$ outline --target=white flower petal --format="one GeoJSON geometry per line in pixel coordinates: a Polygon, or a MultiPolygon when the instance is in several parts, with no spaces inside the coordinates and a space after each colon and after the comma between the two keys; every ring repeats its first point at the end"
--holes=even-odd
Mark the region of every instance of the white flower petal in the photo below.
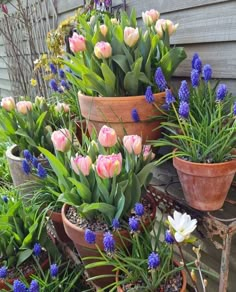
{"type": "Polygon", "coordinates": [[[174,230],[178,230],[178,224],[176,224],[176,221],[170,216],[168,216],[168,219],[169,223],[174,230]]]}
{"type": "Polygon", "coordinates": [[[182,243],[185,239],[185,238],[181,233],[177,232],[176,232],[174,236],[175,236],[175,240],[180,243],[181,241],[182,243]]]}
{"type": "Polygon", "coordinates": [[[191,221],[187,227],[183,230],[183,234],[189,234],[193,232],[197,226],[196,223],[197,225],[197,221],[198,220],[195,219],[191,220],[191,221]]]}

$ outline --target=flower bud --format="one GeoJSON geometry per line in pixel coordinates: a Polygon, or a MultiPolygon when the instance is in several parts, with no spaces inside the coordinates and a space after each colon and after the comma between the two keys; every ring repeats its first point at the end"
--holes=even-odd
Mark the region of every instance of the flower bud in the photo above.
{"type": "Polygon", "coordinates": [[[163,35],[163,31],[168,31],[168,35],[171,36],[176,30],[178,26],[178,24],[173,25],[175,24],[170,20],[160,19],[156,22],[155,29],[156,31],[159,36],[162,37],[163,35]]]}
{"type": "Polygon", "coordinates": [[[55,111],[58,112],[63,112],[68,113],[70,109],[69,105],[65,103],[57,103],[57,105],[55,107],[55,111]]]}
{"type": "Polygon", "coordinates": [[[116,18],[111,18],[111,23],[114,25],[118,25],[119,24],[119,20],[116,18]]]}
{"type": "Polygon", "coordinates": [[[164,29],[163,27],[165,27],[166,20],[164,19],[158,19],[155,26],[155,29],[159,37],[162,38],[164,29]]]}
{"type": "Polygon", "coordinates": [[[150,26],[157,21],[160,15],[160,14],[157,10],[151,9],[151,10],[144,12],[142,12],[142,16],[144,24],[148,26],[150,26]]]}
{"type": "Polygon", "coordinates": [[[110,43],[102,41],[97,43],[96,44],[94,48],[94,52],[95,56],[99,59],[104,59],[109,58],[112,54],[112,48],[110,44],[110,43]]]}
{"type": "Polygon", "coordinates": [[[32,110],[33,108],[32,102],[28,101],[19,101],[16,105],[17,111],[23,114],[27,114],[27,112],[32,110]]]}
{"type": "Polygon", "coordinates": [[[68,129],[61,129],[57,131],[52,132],[51,139],[55,150],[62,152],[66,152],[70,150],[72,140],[71,135],[68,129]]]}
{"type": "Polygon", "coordinates": [[[151,151],[151,145],[144,145],[143,148],[143,157],[144,161],[147,160],[148,157],[151,156],[151,160],[153,160],[155,158],[155,154],[151,151]]]}
{"type": "Polygon", "coordinates": [[[168,31],[169,36],[171,36],[177,29],[179,25],[180,24],[175,24],[174,26],[174,23],[170,20],[166,20],[166,27],[168,31]]]}
{"type": "Polygon", "coordinates": [[[127,46],[131,47],[135,46],[135,45],[139,39],[139,31],[137,27],[136,29],[132,27],[125,27],[124,32],[124,41],[127,46]]]}
{"type": "Polygon", "coordinates": [[[69,43],[71,51],[75,53],[82,51],[85,51],[86,49],[86,41],[84,37],[85,36],[80,35],[75,32],[74,31],[72,38],[69,38],[69,43]]]}
{"type": "Polygon", "coordinates": [[[124,146],[129,153],[134,153],[135,155],[139,155],[142,151],[142,138],[140,136],[136,135],[128,135],[123,137],[123,142],[124,146]]]}
{"type": "Polygon", "coordinates": [[[107,26],[104,24],[102,25],[100,25],[100,30],[103,36],[106,37],[108,30],[107,26]]]}
{"type": "Polygon", "coordinates": [[[92,164],[92,161],[90,157],[88,156],[84,157],[80,155],[79,156],[73,157],[71,157],[71,166],[75,173],[78,174],[81,172],[84,176],[88,176],[89,175],[92,164]]]}
{"type": "Polygon", "coordinates": [[[192,269],[191,272],[191,276],[192,280],[196,283],[197,281],[197,279],[195,271],[192,269]]]}
{"type": "Polygon", "coordinates": [[[105,147],[110,147],[114,146],[117,142],[117,136],[115,130],[111,128],[104,125],[101,129],[98,136],[98,140],[101,145],[105,147]]]}
{"type": "Polygon", "coordinates": [[[35,99],[35,104],[38,106],[40,106],[44,103],[46,103],[46,101],[45,97],[41,96],[36,96],[35,99]]]}
{"type": "Polygon", "coordinates": [[[119,154],[105,155],[99,155],[96,164],[96,170],[98,175],[102,178],[111,178],[120,174],[122,166],[122,156],[120,152],[119,154]]]}
{"type": "Polygon", "coordinates": [[[6,98],[2,98],[1,105],[5,110],[10,111],[14,109],[15,109],[15,102],[13,98],[14,97],[4,97],[6,98]]]}

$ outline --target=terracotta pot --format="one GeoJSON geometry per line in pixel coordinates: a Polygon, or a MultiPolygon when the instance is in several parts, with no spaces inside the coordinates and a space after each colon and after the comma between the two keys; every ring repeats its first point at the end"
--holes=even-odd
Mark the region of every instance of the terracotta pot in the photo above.
{"type": "MultiPolygon", "coordinates": [[[[99,253],[95,244],[90,244],[85,241],[84,237],[85,233],[85,229],[80,228],[74,224],[73,224],[66,218],[66,214],[69,207],[70,206],[65,204],[62,208],[62,217],[65,230],[67,234],[73,242],[79,254],[82,259],[86,257],[101,257],[100,253],[99,253]]],[[[114,283],[115,279],[115,272],[111,271],[115,268],[112,266],[102,266],[100,267],[92,268],[87,270],[88,276],[93,277],[100,275],[114,275],[114,277],[105,277],[93,281],[96,286],[103,288],[112,283],[114,283]]],[[[150,216],[151,220],[154,220],[156,212],[156,204],[154,199],[151,195],[147,194],[147,197],[150,202],[153,209],[150,216]]],[[[104,251],[103,246],[103,236],[104,232],[100,231],[101,232],[96,232],[96,243],[102,251],[104,251]]],[[[122,237],[127,239],[126,241],[124,238],[124,241],[127,246],[130,245],[130,241],[128,239],[130,235],[129,231],[124,229],[119,231],[122,237]]],[[[118,234],[113,233],[116,244],[122,246],[122,243],[118,234]]],[[[84,264],[86,265],[95,261],[96,260],[83,260],[84,264]]],[[[145,225],[150,224],[150,221],[146,220],[145,225]]]]}
{"type": "MultiPolygon", "coordinates": [[[[21,194],[30,194],[35,188],[37,184],[36,183],[39,178],[36,177],[31,174],[27,175],[23,172],[22,167],[23,158],[19,157],[19,149],[17,145],[12,145],[14,146],[9,147],[6,152],[6,156],[8,161],[10,172],[13,182],[14,186],[19,188],[21,194]]],[[[45,159],[38,159],[40,163],[45,166],[49,162],[45,159]]]]}
{"type": "Polygon", "coordinates": [[[56,233],[60,240],[64,243],[71,243],[71,240],[67,235],[65,231],[62,219],[62,214],[58,212],[48,211],[47,214],[53,223],[53,225],[55,229],[56,233]]]}
{"type": "MultiPolygon", "coordinates": [[[[187,279],[186,274],[184,270],[180,270],[182,278],[182,287],[180,291],[178,292],[185,292],[186,290],[187,283],[187,279]]],[[[119,270],[117,270],[116,275],[116,283],[120,282],[119,281],[119,270]]],[[[117,292],[124,292],[123,288],[121,286],[117,286],[117,292]]],[[[178,267],[181,265],[178,262],[174,261],[174,264],[178,267]]]]}
{"type": "Polygon", "coordinates": [[[173,157],[173,164],[177,171],[179,178],[187,203],[192,207],[199,210],[204,211],[210,211],[217,210],[223,206],[226,197],[235,174],[236,170],[236,160],[220,163],[211,164],[205,163],[195,163],[184,160],[178,157],[173,157]]]}
{"type": "MultiPolygon", "coordinates": [[[[105,124],[115,129],[118,136],[122,138],[126,134],[130,135],[135,134],[142,136],[144,144],[148,140],[158,139],[161,134],[161,129],[153,130],[160,126],[161,120],[151,120],[152,117],[156,116],[160,116],[160,113],[153,104],[149,104],[145,99],[145,96],[114,97],[92,97],[79,94],[79,102],[82,115],[87,121],[89,133],[91,133],[94,127],[98,133],[104,124],[105,124]],[[131,115],[133,109],[137,110],[140,120],[139,122],[134,122],[131,115]]],[[[159,107],[165,102],[165,93],[157,93],[159,94],[154,94],[155,102],[159,107]]]]}
{"type": "MultiPolygon", "coordinates": [[[[3,291],[10,291],[11,289],[5,284],[7,283],[11,285],[13,285],[13,283],[16,279],[20,279],[18,278],[8,278],[4,279],[0,279],[0,290],[3,291]]],[[[32,269],[25,274],[24,273],[24,278],[26,279],[28,283],[31,282],[31,274],[32,276],[35,272],[36,271],[32,269]]],[[[49,260],[47,257],[41,264],[41,269],[45,271],[49,266],[49,260]]]]}

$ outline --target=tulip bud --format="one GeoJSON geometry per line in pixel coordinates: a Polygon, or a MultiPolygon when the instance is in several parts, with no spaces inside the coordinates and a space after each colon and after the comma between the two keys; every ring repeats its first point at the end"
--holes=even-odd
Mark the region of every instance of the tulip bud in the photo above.
{"type": "Polygon", "coordinates": [[[135,155],[139,155],[141,153],[142,149],[142,138],[140,136],[136,135],[128,135],[123,137],[123,142],[124,146],[129,153],[134,153],[135,155]]]}
{"type": "Polygon", "coordinates": [[[27,114],[27,112],[32,110],[33,108],[32,102],[28,101],[19,101],[16,105],[17,111],[23,114],[27,114]]]}
{"type": "Polygon", "coordinates": [[[151,9],[151,10],[144,12],[142,12],[142,14],[143,22],[146,24],[144,25],[150,26],[157,21],[160,15],[160,14],[157,10],[151,9]]]}
{"type": "Polygon", "coordinates": [[[105,178],[111,178],[120,174],[122,166],[122,156],[120,152],[119,154],[105,155],[99,155],[96,164],[96,169],[98,176],[104,179],[105,178]]]}
{"type": "Polygon", "coordinates": [[[164,19],[158,19],[155,26],[155,29],[159,37],[162,38],[163,34],[163,32],[165,29],[166,20],[164,19]]]}
{"type": "Polygon", "coordinates": [[[116,18],[111,18],[111,23],[114,25],[118,25],[119,24],[119,20],[116,18]]]}
{"type": "Polygon", "coordinates": [[[108,30],[107,26],[104,24],[102,25],[100,25],[100,30],[103,36],[106,37],[108,30]]]}
{"type": "Polygon", "coordinates": [[[97,43],[96,44],[94,48],[94,52],[95,56],[99,59],[103,59],[104,57],[104,59],[109,58],[112,54],[112,48],[110,44],[110,43],[102,41],[97,43]]]}
{"type": "Polygon", "coordinates": [[[70,109],[69,105],[65,103],[57,103],[57,105],[55,107],[55,111],[58,112],[63,112],[68,113],[70,109]]]}
{"type": "Polygon", "coordinates": [[[57,131],[52,132],[51,139],[55,150],[62,152],[66,152],[70,150],[71,145],[72,141],[71,135],[68,129],[61,129],[57,131]]]}
{"type": "Polygon", "coordinates": [[[125,27],[124,32],[124,41],[127,46],[131,47],[135,46],[135,45],[139,39],[139,31],[137,27],[136,29],[132,27],[125,27]]]}
{"type": "Polygon", "coordinates": [[[71,51],[75,53],[82,51],[85,51],[86,49],[86,41],[84,37],[85,36],[80,35],[75,32],[74,31],[72,38],[69,38],[69,42],[71,51]]]}
{"type": "Polygon", "coordinates": [[[10,111],[14,109],[15,109],[15,102],[13,98],[14,97],[4,97],[6,98],[2,98],[1,105],[5,110],[10,111]]]}
{"type": "Polygon", "coordinates": [[[41,96],[36,96],[35,99],[35,105],[40,106],[45,103],[46,103],[46,101],[45,97],[41,96]]]}
{"type": "Polygon", "coordinates": [[[84,157],[80,155],[79,156],[73,157],[71,157],[71,166],[75,173],[79,175],[80,171],[84,176],[88,176],[89,175],[92,164],[92,161],[90,157],[88,156],[84,157]]]}
{"type": "Polygon", "coordinates": [[[151,151],[151,145],[144,145],[143,148],[143,157],[144,161],[150,156],[151,156],[151,160],[153,160],[155,158],[155,154],[151,151]]]}
{"type": "Polygon", "coordinates": [[[178,26],[178,24],[174,25],[172,21],[163,19],[159,19],[156,23],[155,28],[156,31],[159,36],[162,37],[163,35],[163,31],[168,31],[168,35],[171,36],[176,30],[178,26]]]}
{"type": "Polygon", "coordinates": [[[168,35],[171,36],[177,29],[179,25],[180,24],[175,24],[174,26],[174,23],[170,20],[166,20],[166,27],[168,31],[168,35]]]}
{"type": "Polygon", "coordinates": [[[117,136],[115,130],[111,128],[104,125],[101,129],[98,136],[98,140],[101,145],[105,147],[110,147],[114,146],[117,142],[117,136]]]}

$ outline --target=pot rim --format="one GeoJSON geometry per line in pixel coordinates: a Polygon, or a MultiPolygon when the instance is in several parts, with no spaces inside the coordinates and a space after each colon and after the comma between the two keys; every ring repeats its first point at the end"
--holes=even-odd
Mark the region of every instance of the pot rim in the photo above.
{"type": "Polygon", "coordinates": [[[15,151],[19,150],[19,146],[16,144],[13,145],[7,148],[6,153],[7,158],[14,160],[21,161],[25,160],[24,159],[24,158],[17,156],[16,157],[13,153],[14,149],[15,151]]]}

